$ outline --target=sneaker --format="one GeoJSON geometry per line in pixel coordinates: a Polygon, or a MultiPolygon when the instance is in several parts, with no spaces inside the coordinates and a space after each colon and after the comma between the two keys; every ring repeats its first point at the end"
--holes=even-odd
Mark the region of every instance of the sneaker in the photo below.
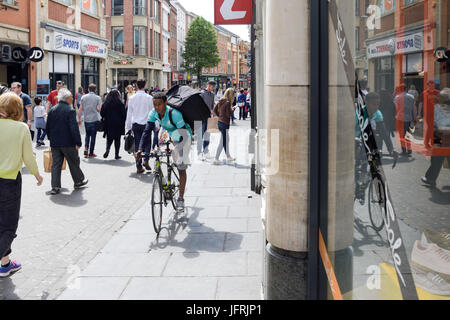
{"type": "Polygon", "coordinates": [[[55,195],[60,193],[60,189],[58,188],[52,188],[52,190],[50,192],[51,195],[55,195]]]}
{"type": "Polygon", "coordinates": [[[432,182],[430,181],[425,177],[421,177],[421,181],[425,184],[429,186],[435,187],[436,186],[436,182],[432,182]]]}
{"type": "Polygon", "coordinates": [[[103,156],[103,158],[106,158],[104,159],[108,158],[109,154],[109,151],[106,151],[103,156]]]}
{"type": "Polygon", "coordinates": [[[85,149],[84,152],[84,156],[86,156],[87,158],[88,154],[88,149],[85,149]]]}
{"type": "Polygon", "coordinates": [[[137,169],[137,174],[141,174],[145,172],[145,169],[141,168],[139,169],[137,169]]]}
{"type": "Polygon", "coordinates": [[[144,161],[146,162],[143,162],[143,165],[146,170],[151,171],[151,168],[148,161],[144,161]]]}
{"type": "Polygon", "coordinates": [[[431,243],[433,243],[437,245],[442,249],[446,250],[450,252],[450,235],[449,233],[432,231],[428,229],[425,229],[422,234],[421,242],[425,245],[427,245],[431,243]]]}
{"type": "Polygon", "coordinates": [[[10,261],[9,265],[5,267],[1,266],[0,267],[0,277],[6,277],[10,275],[12,273],[14,273],[20,270],[21,268],[21,264],[16,261],[10,261]]]}
{"type": "Polygon", "coordinates": [[[185,208],[184,199],[180,198],[178,198],[177,201],[176,205],[177,209],[177,212],[184,212],[185,208]]]}
{"type": "Polygon", "coordinates": [[[213,161],[214,166],[215,165],[220,165],[222,162],[216,159],[213,161]]]}
{"type": "Polygon", "coordinates": [[[228,163],[234,162],[236,159],[232,157],[228,157],[227,160],[228,163]]]}
{"type": "Polygon", "coordinates": [[[438,295],[446,296],[450,296],[450,284],[443,278],[438,274],[430,272],[424,272],[417,268],[414,267],[412,268],[414,281],[417,286],[430,293],[438,295]]]}
{"type": "Polygon", "coordinates": [[[422,270],[430,272],[438,273],[450,276],[450,256],[447,252],[436,245],[437,244],[430,243],[427,245],[423,244],[420,240],[416,240],[412,251],[411,258],[411,262],[422,270]]]}
{"type": "Polygon", "coordinates": [[[87,185],[88,181],[87,179],[79,183],[74,184],[74,189],[79,189],[87,185]]]}
{"type": "Polygon", "coordinates": [[[88,157],[92,157],[93,158],[97,157],[97,155],[93,153],[92,153],[88,155],[88,157]]]}
{"type": "Polygon", "coordinates": [[[41,146],[45,146],[45,145],[44,141],[42,141],[40,142],[41,146]]]}
{"type": "Polygon", "coordinates": [[[119,160],[123,157],[117,155],[116,157],[115,155],[115,160],[119,160]]]}
{"type": "Polygon", "coordinates": [[[205,153],[202,153],[201,156],[201,161],[206,161],[207,157],[205,153]]]}

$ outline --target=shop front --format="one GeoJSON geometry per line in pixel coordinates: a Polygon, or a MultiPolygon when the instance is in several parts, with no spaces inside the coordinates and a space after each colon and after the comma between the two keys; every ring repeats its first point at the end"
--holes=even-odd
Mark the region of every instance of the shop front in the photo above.
{"type": "Polygon", "coordinates": [[[310,208],[319,208],[309,221],[309,255],[318,259],[310,261],[309,286],[309,297],[315,299],[353,300],[358,299],[450,300],[450,192],[450,90],[448,57],[436,56],[436,48],[449,48],[448,17],[449,1],[443,0],[395,1],[392,10],[392,30],[377,38],[371,32],[367,40],[368,78],[368,92],[360,91],[355,62],[355,1],[311,1],[311,35],[317,36],[322,54],[311,58],[311,102],[320,114],[311,130],[320,135],[312,135],[310,144],[314,146],[310,159],[317,161],[317,181],[312,180],[310,208]],[[415,21],[419,12],[421,21],[415,21]]]}
{"type": "Polygon", "coordinates": [[[50,87],[52,91],[56,86],[56,82],[62,80],[70,91],[77,92],[80,85],[86,93],[90,83],[96,84],[97,88],[97,93],[102,96],[106,91],[106,60],[107,56],[106,39],[97,38],[74,31],[64,30],[50,26],[47,23],[45,33],[45,42],[44,49],[46,52],[47,64],[38,71],[38,77],[41,79],[46,79],[46,73],[50,82],[50,87]]]}
{"type": "Polygon", "coordinates": [[[13,82],[20,82],[22,85],[22,90],[25,92],[29,92],[29,64],[25,63],[21,63],[14,60],[13,55],[13,50],[20,48],[25,50],[29,50],[28,46],[20,45],[9,43],[0,42],[0,85],[2,85],[10,87],[13,82]]]}

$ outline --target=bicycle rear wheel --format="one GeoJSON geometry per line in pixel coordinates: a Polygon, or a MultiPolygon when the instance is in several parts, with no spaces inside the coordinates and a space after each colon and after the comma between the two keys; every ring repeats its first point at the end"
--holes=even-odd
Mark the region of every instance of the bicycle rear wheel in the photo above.
{"type": "Polygon", "coordinates": [[[384,217],[386,213],[385,188],[383,181],[377,177],[372,179],[370,183],[368,197],[368,201],[369,217],[372,225],[374,229],[378,232],[382,230],[384,226],[385,222],[384,221],[384,217]]]}
{"type": "Polygon", "coordinates": [[[162,216],[164,200],[163,199],[163,193],[161,185],[161,180],[159,175],[155,175],[153,182],[152,193],[151,203],[152,211],[152,218],[154,229],[158,235],[161,230],[162,216]]]}
{"type": "Polygon", "coordinates": [[[178,174],[175,171],[175,169],[172,169],[171,178],[171,202],[174,209],[175,210],[177,210],[176,201],[179,195],[179,192],[180,182],[178,174]]]}

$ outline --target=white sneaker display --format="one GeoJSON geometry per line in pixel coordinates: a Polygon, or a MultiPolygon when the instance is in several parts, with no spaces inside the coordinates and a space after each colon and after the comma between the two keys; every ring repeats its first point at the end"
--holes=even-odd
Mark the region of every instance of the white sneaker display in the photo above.
{"type": "Polygon", "coordinates": [[[425,245],[430,244],[428,243],[433,243],[437,245],[441,248],[445,250],[450,254],[450,234],[443,232],[436,232],[431,230],[425,229],[422,234],[421,242],[425,245]]]}
{"type": "Polygon", "coordinates": [[[412,268],[415,285],[430,293],[438,295],[446,296],[450,296],[450,284],[437,274],[430,272],[423,272],[416,268],[412,268]]]}
{"type": "Polygon", "coordinates": [[[445,275],[450,275],[450,255],[444,250],[439,247],[435,244],[431,243],[427,244],[423,244],[420,240],[417,240],[414,245],[411,256],[412,263],[417,265],[418,267],[422,269],[430,272],[441,273],[445,275]]]}

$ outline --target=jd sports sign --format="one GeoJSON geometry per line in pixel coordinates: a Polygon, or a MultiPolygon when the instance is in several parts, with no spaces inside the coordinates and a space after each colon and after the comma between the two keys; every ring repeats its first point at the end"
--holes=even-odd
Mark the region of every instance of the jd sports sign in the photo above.
{"type": "Polygon", "coordinates": [[[20,47],[19,47],[12,49],[12,58],[14,61],[22,63],[27,61],[27,59],[28,59],[33,62],[39,62],[43,60],[44,56],[44,52],[41,48],[37,47],[34,47],[29,50],[28,51],[20,47]]]}

